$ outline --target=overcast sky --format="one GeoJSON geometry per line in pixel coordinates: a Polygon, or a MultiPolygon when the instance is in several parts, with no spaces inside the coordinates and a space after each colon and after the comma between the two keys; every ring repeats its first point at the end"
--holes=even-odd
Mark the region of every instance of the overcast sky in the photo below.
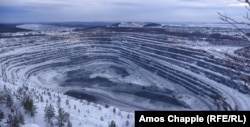
{"type": "Polygon", "coordinates": [[[217,12],[226,13],[230,16],[237,18],[241,18],[245,14],[245,10],[244,5],[236,0],[0,0],[0,22],[55,22],[78,21],[137,21],[160,22],[220,22],[217,12]]]}

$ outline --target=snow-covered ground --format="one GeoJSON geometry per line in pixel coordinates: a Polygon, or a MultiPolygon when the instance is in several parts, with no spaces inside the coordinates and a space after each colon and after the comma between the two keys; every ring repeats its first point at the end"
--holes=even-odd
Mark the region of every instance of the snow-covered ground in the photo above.
{"type": "MultiPolygon", "coordinates": [[[[70,115],[70,121],[72,122],[73,126],[74,127],[80,127],[84,126],[93,127],[107,127],[112,120],[119,126],[134,126],[134,116],[133,112],[128,112],[120,110],[117,108],[110,105],[107,108],[106,106],[93,103],[83,100],[75,99],[57,91],[53,89],[49,89],[45,87],[41,87],[35,86],[31,84],[28,84],[29,90],[26,92],[29,93],[35,100],[35,104],[37,108],[37,112],[35,115],[35,117],[31,117],[29,114],[23,113],[25,117],[25,124],[21,126],[24,127],[44,127],[48,125],[49,125],[45,120],[44,116],[45,116],[44,110],[46,106],[47,105],[52,104],[56,112],[58,109],[58,105],[57,101],[59,96],[61,100],[60,105],[64,110],[64,111],[69,113],[70,115]],[[66,103],[66,100],[68,100],[69,104],[66,103]],[[41,101],[41,97],[43,98],[41,101]],[[49,94],[50,92],[51,96],[49,94]]],[[[8,83],[7,83],[0,81],[1,86],[0,89],[2,89],[4,85],[5,85],[14,92],[23,86],[19,83],[14,83],[15,85],[8,83]]],[[[6,114],[10,113],[10,109],[7,108],[3,106],[1,106],[1,110],[5,109],[6,114]]],[[[7,120],[1,120],[3,121],[0,125],[6,126],[3,123],[7,120]]],[[[16,103],[16,105],[21,105],[18,103],[16,103]]]]}
{"type": "MultiPolygon", "coordinates": [[[[225,58],[225,54],[236,55],[234,51],[244,47],[244,45],[234,46],[227,44],[214,45],[193,35],[191,39],[182,33],[183,37],[161,33],[146,33],[105,31],[105,29],[83,31],[78,32],[69,30],[65,32],[63,27],[58,28],[53,26],[36,24],[20,25],[17,27],[30,29],[35,31],[19,33],[4,33],[2,38],[0,38],[0,86],[6,85],[14,91],[25,85],[34,90],[30,92],[34,95],[35,103],[38,108],[38,112],[34,118],[25,115],[26,119],[24,127],[43,127],[47,124],[44,118],[44,109],[47,103],[52,105],[57,109],[57,99],[59,95],[61,99],[61,106],[65,111],[70,113],[70,119],[75,127],[87,126],[90,127],[106,127],[113,119],[118,126],[134,126],[134,110],[250,110],[250,95],[249,86],[245,85],[237,75],[241,73],[248,75],[239,63],[233,62],[225,58]],[[43,102],[35,96],[43,96],[43,102]],[[236,79],[232,80],[232,75],[236,75],[236,79]],[[48,92],[52,93],[52,98],[48,96],[48,92]],[[69,105],[65,104],[67,99],[69,100],[69,105]]],[[[124,23],[122,27],[135,27],[139,28],[145,25],[140,23],[124,23]]],[[[187,27],[182,32],[188,31],[187,35],[191,35],[187,27]]],[[[210,30],[203,32],[210,34],[210,30]]]]}
{"type": "Polygon", "coordinates": [[[219,58],[224,59],[226,58],[226,54],[228,55],[232,55],[237,56],[237,54],[235,54],[235,50],[236,51],[240,49],[245,47],[243,46],[238,46],[222,45],[215,45],[208,43],[210,42],[203,41],[199,41],[195,42],[185,41],[180,44],[176,44],[174,45],[181,46],[182,46],[195,49],[199,50],[203,50],[207,52],[215,57],[219,58]]]}
{"type": "Polygon", "coordinates": [[[48,32],[49,31],[55,31],[53,32],[58,31],[71,31],[72,29],[73,28],[61,27],[57,27],[52,25],[38,24],[22,24],[24,25],[19,25],[16,27],[30,30],[37,31],[44,31],[48,32]]]}

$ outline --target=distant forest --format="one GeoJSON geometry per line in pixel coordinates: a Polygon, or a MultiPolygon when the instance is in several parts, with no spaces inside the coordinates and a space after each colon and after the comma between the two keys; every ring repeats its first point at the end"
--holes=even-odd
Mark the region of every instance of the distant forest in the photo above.
{"type": "Polygon", "coordinates": [[[18,24],[0,24],[0,33],[9,32],[17,32],[30,31],[30,30],[23,29],[21,28],[17,28],[16,25],[18,24]]]}

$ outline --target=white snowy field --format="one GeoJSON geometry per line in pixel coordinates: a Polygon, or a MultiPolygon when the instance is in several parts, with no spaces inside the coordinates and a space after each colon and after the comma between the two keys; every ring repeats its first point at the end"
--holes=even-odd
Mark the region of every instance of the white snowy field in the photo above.
{"type": "MultiPolygon", "coordinates": [[[[111,121],[115,121],[116,125],[121,126],[134,126],[134,112],[128,112],[120,110],[117,108],[109,105],[108,107],[103,105],[101,105],[70,97],[53,89],[42,87],[34,86],[31,84],[25,84],[30,88],[26,92],[35,99],[35,104],[37,108],[37,112],[33,118],[28,114],[24,113],[24,111],[20,108],[22,107],[19,102],[14,104],[21,110],[25,117],[25,124],[21,127],[45,127],[50,125],[44,118],[45,114],[44,110],[47,105],[52,104],[56,112],[58,109],[58,96],[61,100],[60,105],[64,110],[70,114],[70,120],[72,123],[73,127],[80,127],[84,126],[93,127],[107,127],[111,121]],[[66,103],[66,100],[68,100],[69,104],[66,103]],[[49,92],[51,95],[50,97],[49,92]]],[[[5,85],[14,92],[18,90],[21,86],[18,82],[13,84],[7,83],[0,81],[1,86],[0,89],[5,85]]],[[[7,107],[1,105],[1,110],[7,114],[11,112],[7,107]]],[[[5,122],[7,118],[1,122],[0,121],[0,125],[5,126],[4,122],[5,122]]],[[[15,97],[14,98],[16,102],[18,102],[15,97]]]]}
{"type": "MultiPolygon", "coordinates": [[[[234,52],[244,47],[244,45],[231,45],[234,40],[221,34],[221,36],[229,40],[223,40],[217,45],[214,44],[218,38],[213,38],[209,35],[212,30],[205,31],[199,34],[208,38],[207,42],[203,37],[200,38],[192,33],[176,33],[172,28],[160,29],[152,29],[153,33],[142,31],[145,24],[137,23],[131,23],[129,24],[119,24],[122,26],[117,27],[76,31],[70,28],[59,27],[35,24],[29,25],[22,25],[18,27],[34,30],[34,31],[18,33],[7,33],[1,34],[0,43],[0,86],[6,85],[9,88],[15,91],[24,85],[29,87],[29,92],[35,98],[35,103],[38,107],[36,116],[33,118],[26,114],[24,127],[43,127],[48,125],[44,118],[44,109],[47,104],[51,104],[58,110],[57,97],[61,97],[61,106],[66,112],[70,113],[70,119],[74,127],[88,126],[89,127],[107,127],[112,120],[119,126],[134,126],[134,110],[250,110],[250,86],[242,80],[240,76],[249,76],[248,64],[245,69],[241,64],[230,60],[225,56],[239,56],[234,52]],[[52,97],[48,96],[48,92],[52,93],[52,97]],[[66,100],[69,100],[69,104],[66,104],[66,100]],[[127,26],[132,24],[132,28],[127,26]],[[43,101],[40,100],[42,95],[43,101]],[[139,29],[139,33],[135,31],[139,29]],[[233,80],[231,76],[235,76],[233,80]],[[173,35],[173,30],[176,35],[173,35]]],[[[235,33],[226,29],[224,33],[235,33]]],[[[185,28],[182,32],[187,31],[189,32],[189,28],[185,28]]],[[[219,32],[215,28],[214,32],[219,32]]],[[[6,109],[6,113],[11,112],[6,109]]],[[[4,125],[3,121],[0,125],[4,125]]]]}

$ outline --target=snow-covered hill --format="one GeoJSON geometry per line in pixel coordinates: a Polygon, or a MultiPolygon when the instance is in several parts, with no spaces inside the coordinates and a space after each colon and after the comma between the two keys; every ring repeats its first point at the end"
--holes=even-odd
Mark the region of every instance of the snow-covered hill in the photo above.
{"type": "Polygon", "coordinates": [[[51,31],[55,31],[53,32],[58,31],[70,31],[74,28],[61,27],[57,27],[52,25],[40,24],[21,24],[23,25],[18,25],[17,28],[28,29],[26,30],[41,31],[48,31],[46,32],[51,31]]]}
{"type": "Polygon", "coordinates": [[[164,25],[156,23],[141,22],[120,22],[122,23],[117,23],[112,25],[112,27],[130,27],[134,28],[132,27],[136,28],[140,28],[144,27],[151,28],[163,28],[164,25]]]}

